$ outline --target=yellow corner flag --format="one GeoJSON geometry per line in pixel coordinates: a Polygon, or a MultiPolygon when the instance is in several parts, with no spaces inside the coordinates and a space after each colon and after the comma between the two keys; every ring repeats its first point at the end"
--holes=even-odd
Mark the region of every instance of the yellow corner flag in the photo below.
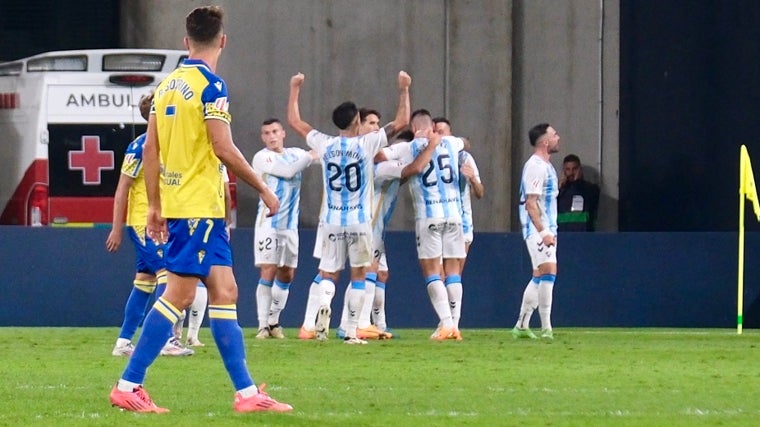
{"type": "Polygon", "coordinates": [[[751,201],[753,205],[753,210],[759,222],[760,220],[760,205],[749,155],[745,145],[742,145],[740,151],[739,190],[739,235],[738,266],[738,286],[737,309],[737,334],[742,334],[743,314],[743,296],[744,274],[744,234],[745,198],[751,201]]]}
{"type": "Polygon", "coordinates": [[[744,196],[753,203],[754,212],[757,217],[758,221],[760,221],[760,201],[759,201],[750,159],[745,145],[741,145],[740,170],[740,189],[739,187],[740,196],[744,196]]]}

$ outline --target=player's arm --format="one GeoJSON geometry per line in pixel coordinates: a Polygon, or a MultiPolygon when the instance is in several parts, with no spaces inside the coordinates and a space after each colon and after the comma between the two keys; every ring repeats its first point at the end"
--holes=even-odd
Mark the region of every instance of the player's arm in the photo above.
{"type": "Polygon", "coordinates": [[[118,250],[123,237],[124,223],[126,213],[128,193],[135,179],[127,174],[121,173],[114,196],[114,202],[112,223],[112,227],[106,242],[106,247],[109,252],[114,252],[118,250]]]}
{"type": "Polygon", "coordinates": [[[467,160],[461,169],[461,173],[466,177],[468,181],[471,186],[472,193],[477,199],[481,199],[485,195],[485,190],[479,176],[479,172],[476,164],[473,157],[470,154],[467,158],[467,160]]]}
{"type": "Polygon", "coordinates": [[[401,174],[401,178],[403,179],[422,173],[431,160],[433,154],[440,143],[442,138],[440,135],[431,129],[428,133],[427,137],[428,139],[428,143],[424,149],[417,155],[413,161],[404,167],[401,174]]]}
{"type": "Polygon", "coordinates": [[[233,142],[230,127],[226,121],[217,119],[207,119],[205,122],[209,138],[211,142],[214,153],[234,175],[253,187],[259,194],[262,200],[269,209],[269,216],[274,215],[279,210],[279,201],[273,192],[269,189],[261,178],[257,176],[242,154],[233,142]]]}
{"type": "Polygon", "coordinates": [[[150,238],[159,243],[166,243],[168,236],[168,230],[166,221],[162,216],[159,186],[160,178],[160,164],[159,153],[158,134],[155,114],[153,113],[149,116],[146,135],[146,140],[144,144],[142,158],[148,205],[147,232],[150,238]]]}
{"type": "Polygon", "coordinates": [[[297,160],[290,164],[274,160],[267,162],[264,157],[268,155],[254,156],[253,163],[254,168],[267,174],[276,176],[281,178],[290,179],[298,173],[302,171],[311,164],[313,158],[311,154],[305,150],[300,152],[297,160]]]}
{"type": "Polygon", "coordinates": [[[546,246],[552,246],[555,242],[555,237],[549,229],[544,229],[541,220],[541,211],[539,205],[539,194],[528,194],[525,203],[525,207],[531,221],[541,237],[543,242],[546,246]]]}
{"type": "Polygon", "coordinates": [[[287,110],[287,116],[289,125],[300,135],[304,138],[313,128],[310,124],[302,120],[300,115],[299,102],[300,90],[303,84],[305,77],[301,72],[291,77],[290,84],[290,89],[287,110]]]}
{"type": "Polygon", "coordinates": [[[397,111],[394,120],[385,125],[384,129],[388,139],[389,139],[399,133],[408,126],[410,119],[410,101],[409,90],[411,83],[411,77],[404,71],[400,71],[398,75],[398,93],[399,97],[397,111]]]}

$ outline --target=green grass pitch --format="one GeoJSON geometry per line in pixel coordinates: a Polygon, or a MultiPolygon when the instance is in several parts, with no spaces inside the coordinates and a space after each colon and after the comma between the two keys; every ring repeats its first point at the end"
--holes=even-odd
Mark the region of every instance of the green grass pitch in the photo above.
{"type": "Polygon", "coordinates": [[[348,346],[333,338],[324,343],[296,340],[296,329],[286,329],[287,340],[254,340],[255,330],[245,329],[248,365],[257,383],[268,383],[267,391],[275,398],[295,406],[290,414],[237,414],[232,411],[233,390],[207,328],[202,329],[200,338],[208,345],[189,358],[159,357],[149,371],[145,387],[156,402],[172,411],[167,414],[135,414],[111,408],[107,394],[122,372],[127,360],[109,355],[118,332],[117,328],[0,328],[0,426],[71,426],[92,425],[115,426],[239,425],[330,426],[643,426],[758,425],[760,418],[759,332],[751,330],[739,335],[728,329],[616,329],[558,328],[553,343],[512,338],[508,329],[464,329],[464,342],[431,342],[428,337],[432,330],[399,329],[400,339],[370,342],[367,346],[348,346]]]}

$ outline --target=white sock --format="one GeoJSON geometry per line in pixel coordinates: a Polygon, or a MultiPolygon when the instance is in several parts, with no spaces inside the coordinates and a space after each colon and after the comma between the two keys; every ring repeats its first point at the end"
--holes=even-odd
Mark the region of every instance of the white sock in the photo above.
{"type": "Polygon", "coordinates": [[[449,282],[449,278],[447,276],[447,283],[445,287],[447,294],[453,323],[455,328],[459,329],[459,323],[461,315],[461,310],[463,293],[463,289],[461,281],[461,277],[458,282],[449,282]]]}
{"type": "Polygon", "coordinates": [[[444,327],[450,328],[453,327],[453,322],[451,316],[451,311],[449,307],[448,296],[443,282],[438,278],[428,282],[427,289],[431,303],[440,320],[440,324],[444,327]]]}
{"type": "Polygon", "coordinates": [[[280,313],[282,312],[286,305],[289,294],[290,283],[284,283],[275,279],[274,286],[272,287],[271,300],[271,309],[269,314],[268,325],[278,325],[279,323],[280,313]]]}
{"type": "Polygon", "coordinates": [[[139,387],[142,384],[130,382],[123,379],[119,379],[117,383],[117,389],[124,392],[133,392],[135,388],[139,387]]]}
{"type": "Polygon", "coordinates": [[[180,316],[173,326],[173,330],[174,338],[181,340],[183,331],[184,323],[186,316],[186,310],[182,310],[180,316]]]}
{"type": "Polygon", "coordinates": [[[312,331],[316,330],[316,317],[319,309],[320,297],[320,292],[321,288],[320,284],[316,282],[312,282],[310,286],[304,320],[302,327],[307,330],[312,331]]]}
{"type": "Polygon", "coordinates": [[[333,281],[328,279],[324,279],[320,282],[319,297],[319,307],[326,306],[330,306],[335,293],[335,285],[333,281]]]}
{"type": "Polygon", "coordinates": [[[554,283],[556,275],[542,275],[538,290],[538,307],[542,329],[550,330],[552,329],[551,320],[551,313],[554,283]]]}
{"type": "Polygon", "coordinates": [[[521,306],[520,313],[517,320],[516,327],[520,329],[529,329],[531,316],[538,305],[538,278],[531,278],[524,291],[521,306]]]}
{"type": "Polygon", "coordinates": [[[358,319],[358,323],[357,327],[361,329],[369,327],[372,324],[370,319],[372,311],[374,299],[375,289],[375,281],[371,280],[365,280],[365,294],[363,298],[363,302],[359,314],[358,319]]]}
{"type": "Polygon", "coordinates": [[[348,294],[348,316],[346,324],[346,337],[356,337],[356,331],[358,324],[361,311],[364,305],[364,301],[366,293],[365,289],[361,288],[362,283],[356,288],[352,282],[348,294]]]}
{"type": "Polygon", "coordinates": [[[272,283],[264,279],[260,279],[256,289],[256,297],[257,317],[260,329],[267,327],[269,314],[272,301],[273,285],[272,283]]]}
{"type": "Polygon", "coordinates": [[[208,300],[208,293],[205,286],[198,286],[196,289],[196,294],[194,300],[189,309],[188,326],[188,330],[187,337],[196,340],[198,339],[198,333],[204,319],[208,300]]]}
{"type": "Polygon", "coordinates": [[[339,328],[345,331],[347,327],[348,316],[349,310],[348,308],[349,294],[351,287],[350,281],[345,289],[342,308],[339,328]]]}
{"type": "Polygon", "coordinates": [[[375,287],[375,291],[373,300],[372,317],[373,322],[381,331],[385,331],[387,327],[385,309],[385,283],[377,282],[375,287]]]}
{"type": "Polygon", "coordinates": [[[258,389],[256,385],[252,385],[250,386],[245,388],[237,391],[243,398],[248,398],[253,396],[259,393],[258,389]]]}
{"type": "Polygon", "coordinates": [[[124,338],[118,338],[115,345],[117,347],[121,347],[125,346],[131,342],[131,340],[124,338]]]}

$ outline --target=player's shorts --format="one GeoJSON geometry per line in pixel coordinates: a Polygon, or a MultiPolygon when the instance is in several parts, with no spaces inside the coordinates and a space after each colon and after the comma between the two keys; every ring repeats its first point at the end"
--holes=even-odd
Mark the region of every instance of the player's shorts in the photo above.
{"type": "Polygon", "coordinates": [[[258,267],[264,264],[271,264],[280,267],[287,267],[296,268],[298,263],[299,239],[298,231],[293,229],[280,230],[269,228],[256,228],[254,234],[254,242],[253,240],[255,265],[258,267]]]}
{"type": "Polygon", "coordinates": [[[164,268],[165,266],[163,255],[164,250],[163,245],[157,245],[147,234],[145,226],[127,226],[129,236],[133,243],[136,254],[136,272],[156,275],[156,272],[164,268]]]}
{"type": "Polygon", "coordinates": [[[464,237],[465,243],[472,243],[474,236],[474,230],[472,220],[471,218],[463,218],[463,227],[464,237]]]}
{"type": "Polygon", "coordinates": [[[193,218],[191,219],[168,219],[169,239],[165,247],[166,269],[176,274],[204,277],[208,276],[211,266],[215,265],[232,267],[232,255],[224,218],[193,218]]]}
{"type": "Polygon", "coordinates": [[[388,271],[387,260],[385,250],[384,240],[382,238],[382,233],[378,238],[378,233],[375,233],[372,241],[373,263],[378,263],[378,271],[388,271]]]}
{"type": "Polygon", "coordinates": [[[525,241],[531,259],[532,267],[535,271],[541,264],[548,263],[557,263],[557,258],[556,256],[557,248],[556,244],[550,247],[544,246],[541,236],[537,233],[531,233],[525,241]]]}
{"type": "Polygon", "coordinates": [[[377,259],[378,265],[378,271],[382,271],[386,272],[389,270],[388,267],[387,260],[385,252],[381,253],[378,260],[377,259]]]}
{"type": "Polygon", "coordinates": [[[322,257],[322,249],[323,227],[324,224],[320,221],[317,228],[313,253],[313,257],[319,259],[322,257]]]}
{"type": "Polygon", "coordinates": [[[462,224],[460,220],[440,219],[417,219],[416,224],[417,250],[419,259],[446,258],[464,258],[466,257],[462,224]]]}
{"type": "Polygon", "coordinates": [[[321,259],[319,265],[319,269],[327,272],[335,272],[344,270],[346,259],[348,257],[351,267],[367,267],[371,265],[372,259],[372,232],[370,223],[363,223],[344,227],[328,224],[322,225],[322,240],[321,259]]]}

